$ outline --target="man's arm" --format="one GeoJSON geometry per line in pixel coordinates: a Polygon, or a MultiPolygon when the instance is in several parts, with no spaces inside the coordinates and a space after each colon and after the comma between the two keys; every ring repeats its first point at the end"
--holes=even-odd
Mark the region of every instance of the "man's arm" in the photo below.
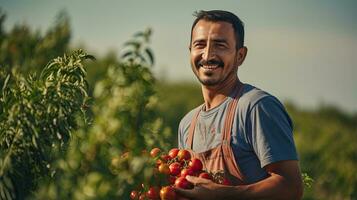
{"type": "Polygon", "coordinates": [[[291,160],[289,161],[282,161],[270,164],[265,167],[265,169],[268,173],[269,177],[256,183],[248,185],[232,186],[226,186],[217,184],[207,179],[195,177],[188,177],[186,178],[195,185],[194,189],[190,190],[176,189],[177,193],[185,197],[192,199],[203,199],[201,200],[220,199],[238,200],[245,199],[287,199],[291,200],[296,199],[302,199],[303,187],[301,175],[298,163],[299,161],[291,160]]]}

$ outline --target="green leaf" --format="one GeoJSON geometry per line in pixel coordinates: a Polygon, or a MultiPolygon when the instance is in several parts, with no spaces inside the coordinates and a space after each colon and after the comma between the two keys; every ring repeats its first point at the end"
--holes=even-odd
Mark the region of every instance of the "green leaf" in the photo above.
{"type": "Polygon", "coordinates": [[[133,46],[134,49],[139,49],[141,45],[141,43],[137,41],[132,40],[130,41],[129,41],[125,43],[124,42],[124,46],[133,46]]]}
{"type": "Polygon", "coordinates": [[[154,57],[152,52],[149,48],[145,48],[145,51],[148,56],[150,60],[150,64],[153,65],[154,65],[154,57]]]}
{"type": "Polygon", "coordinates": [[[124,53],[123,53],[121,57],[124,58],[131,56],[135,53],[131,51],[129,51],[124,53]]]}
{"type": "Polygon", "coordinates": [[[87,59],[93,60],[93,61],[97,59],[93,56],[91,55],[85,55],[84,58],[87,59]]]}

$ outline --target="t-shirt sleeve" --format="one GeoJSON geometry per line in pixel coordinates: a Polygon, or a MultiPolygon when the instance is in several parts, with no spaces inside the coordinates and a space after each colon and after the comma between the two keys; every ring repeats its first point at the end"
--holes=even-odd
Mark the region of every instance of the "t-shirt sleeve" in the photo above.
{"type": "Polygon", "coordinates": [[[256,103],[252,108],[250,112],[250,129],[252,138],[251,139],[252,145],[255,152],[260,161],[260,164],[262,168],[269,164],[280,161],[285,160],[297,160],[298,158],[293,138],[292,129],[292,123],[290,118],[283,106],[276,98],[272,96],[268,96],[263,98],[256,103]]]}

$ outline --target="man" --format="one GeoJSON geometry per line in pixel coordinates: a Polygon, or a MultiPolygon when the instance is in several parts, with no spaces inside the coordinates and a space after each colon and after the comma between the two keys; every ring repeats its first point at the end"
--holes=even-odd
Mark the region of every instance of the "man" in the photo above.
{"type": "Polygon", "coordinates": [[[180,121],[178,139],[180,148],[191,149],[197,157],[203,159],[204,165],[209,171],[224,170],[233,186],[217,184],[207,179],[197,177],[187,176],[187,179],[195,185],[194,189],[189,190],[181,189],[175,189],[180,196],[193,199],[301,199],[303,191],[302,180],[300,172],[296,150],[292,134],[292,123],[282,104],[273,96],[251,85],[240,82],[237,73],[247,54],[247,49],[244,45],[244,29],[243,24],[237,16],[227,11],[213,10],[197,12],[191,31],[190,54],[192,69],[201,84],[204,104],[192,110],[180,121]]]}

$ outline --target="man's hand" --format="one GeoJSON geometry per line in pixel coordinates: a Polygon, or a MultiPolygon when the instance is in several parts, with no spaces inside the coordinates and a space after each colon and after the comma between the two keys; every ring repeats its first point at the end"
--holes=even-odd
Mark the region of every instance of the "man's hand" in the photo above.
{"type": "Polygon", "coordinates": [[[189,190],[175,188],[176,192],[181,196],[186,197],[190,199],[201,200],[227,199],[231,200],[236,199],[262,199],[301,200],[303,192],[302,180],[298,163],[298,161],[292,160],[287,161],[281,161],[267,165],[265,169],[269,175],[267,178],[253,184],[234,186],[228,186],[217,184],[207,179],[196,177],[188,176],[185,178],[196,186],[193,189],[189,190]]]}
{"type": "Polygon", "coordinates": [[[186,197],[190,199],[201,200],[199,199],[206,200],[211,200],[220,199],[224,198],[220,195],[224,194],[221,192],[225,189],[222,189],[230,186],[226,186],[214,183],[213,181],[203,178],[196,177],[192,176],[186,176],[186,178],[189,182],[193,183],[194,187],[193,189],[185,189],[175,188],[176,192],[181,196],[186,197]]]}

